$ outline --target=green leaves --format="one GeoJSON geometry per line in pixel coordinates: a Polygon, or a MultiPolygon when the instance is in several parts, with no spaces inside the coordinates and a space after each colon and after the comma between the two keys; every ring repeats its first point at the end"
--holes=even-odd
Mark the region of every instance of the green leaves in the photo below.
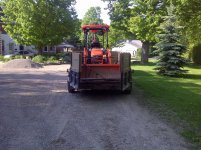
{"type": "Polygon", "coordinates": [[[142,40],[143,41],[155,42],[156,41],[156,37],[155,35],[159,32],[158,27],[161,21],[162,21],[162,17],[166,12],[164,9],[164,4],[157,0],[147,0],[143,1],[139,0],[135,0],[134,3],[134,5],[131,12],[131,15],[129,23],[129,28],[131,32],[136,33],[138,39],[142,40]]]}
{"type": "Polygon", "coordinates": [[[201,28],[201,1],[199,0],[177,0],[177,15],[180,17],[178,17],[182,25],[183,24],[185,26],[184,31],[183,33],[187,35],[189,42],[190,40],[191,45],[196,45],[200,43],[200,39],[199,41],[201,34],[200,32],[201,28]]]}
{"type": "Polygon", "coordinates": [[[84,16],[84,17],[82,21],[82,25],[91,24],[102,24],[103,22],[103,20],[101,18],[101,8],[99,7],[90,7],[84,16]]]}
{"type": "Polygon", "coordinates": [[[57,44],[63,41],[63,39],[74,32],[74,25],[76,21],[76,14],[73,7],[74,0],[59,0],[55,1],[37,0],[11,0],[13,1],[7,0],[2,0],[2,6],[4,15],[2,19],[5,24],[4,28],[9,35],[18,43],[28,45],[35,45],[39,49],[43,48],[44,46],[57,44]]]}

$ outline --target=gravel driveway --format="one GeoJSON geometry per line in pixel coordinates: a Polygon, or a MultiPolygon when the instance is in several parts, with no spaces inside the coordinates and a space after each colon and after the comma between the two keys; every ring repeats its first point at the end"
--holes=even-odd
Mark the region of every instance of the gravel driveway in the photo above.
{"type": "Polygon", "coordinates": [[[66,84],[66,65],[50,66],[40,69],[10,70],[0,69],[0,150],[183,150],[190,149],[183,139],[170,128],[147,110],[137,104],[134,91],[132,95],[123,95],[116,92],[81,92],[74,94],[68,94],[66,84]]]}

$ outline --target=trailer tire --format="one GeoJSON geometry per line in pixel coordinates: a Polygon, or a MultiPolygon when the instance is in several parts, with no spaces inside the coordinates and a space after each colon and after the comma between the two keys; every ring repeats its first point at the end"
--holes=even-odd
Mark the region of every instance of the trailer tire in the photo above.
{"type": "Polygon", "coordinates": [[[123,90],[123,94],[131,94],[131,89],[129,89],[131,88],[127,89],[124,91],[123,90]]]}
{"type": "Polygon", "coordinates": [[[124,94],[131,94],[132,90],[132,83],[130,83],[130,86],[125,90],[121,92],[124,94]]]}
{"type": "Polygon", "coordinates": [[[75,89],[71,86],[70,85],[69,81],[67,84],[68,86],[68,92],[70,93],[74,93],[75,91],[75,89]]]}

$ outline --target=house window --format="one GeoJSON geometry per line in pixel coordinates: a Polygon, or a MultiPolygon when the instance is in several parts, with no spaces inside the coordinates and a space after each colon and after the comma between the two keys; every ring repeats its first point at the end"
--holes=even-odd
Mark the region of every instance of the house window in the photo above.
{"type": "Polygon", "coordinates": [[[5,43],[3,39],[2,41],[2,52],[4,55],[5,47],[5,43]]]}
{"type": "Polygon", "coordinates": [[[24,46],[22,45],[19,46],[20,51],[23,51],[24,50],[24,46]]]}
{"type": "Polygon", "coordinates": [[[44,49],[44,52],[48,52],[48,48],[46,46],[44,49]]]}
{"type": "Polygon", "coordinates": [[[53,47],[51,47],[50,46],[49,51],[54,51],[53,47]]]}
{"type": "Polygon", "coordinates": [[[14,49],[14,43],[9,43],[9,53],[13,53],[14,49]]]}

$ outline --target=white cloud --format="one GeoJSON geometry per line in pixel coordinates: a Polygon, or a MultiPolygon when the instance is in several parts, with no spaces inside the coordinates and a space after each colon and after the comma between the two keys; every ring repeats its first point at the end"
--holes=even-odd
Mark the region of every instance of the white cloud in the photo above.
{"type": "Polygon", "coordinates": [[[107,15],[108,11],[103,8],[107,8],[107,3],[102,2],[104,1],[98,0],[76,0],[77,2],[75,6],[75,8],[78,14],[78,18],[81,19],[83,19],[84,16],[87,11],[90,7],[94,7],[99,6],[101,7],[101,11],[102,13],[101,17],[104,21],[104,23],[109,24],[110,24],[110,21],[108,13],[107,15]]]}

